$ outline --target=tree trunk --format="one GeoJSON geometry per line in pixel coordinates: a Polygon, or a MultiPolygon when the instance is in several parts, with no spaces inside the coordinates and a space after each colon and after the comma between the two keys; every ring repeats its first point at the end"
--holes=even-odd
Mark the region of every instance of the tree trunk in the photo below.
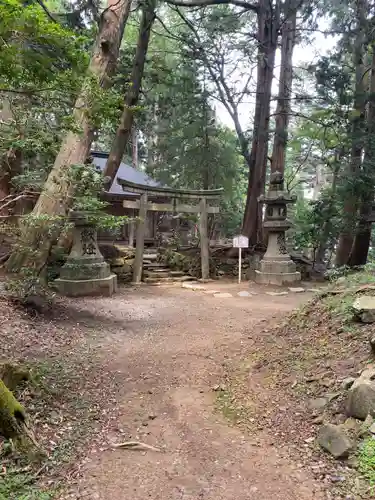
{"type": "Polygon", "coordinates": [[[363,173],[365,176],[364,190],[361,202],[360,211],[360,218],[348,262],[348,266],[355,266],[366,265],[368,254],[371,238],[372,222],[369,221],[369,216],[371,215],[375,191],[374,187],[375,179],[374,173],[375,157],[375,146],[374,142],[375,132],[375,51],[373,50],[371,69],[371,76],[369,90],[370,95],[369,100],[367,115],[366,145],[363,166],[363,173]]]}
{"type": "Polygon", "coordinates": [[[134,116],[134,108],[138,102],[146,57],[150,38],[151,30],[155,17],[155,10],[156,4],[155,0],[148,0],[143,8],[141,24],[140,26],[136,51],[131,74],[131,81],[125,97],[124,107],[120,121],[103,174],[106,178],[106,182],[110,186],[115,178],[131,133],[134,116]]]}
{"type": "Polygon", "coordinates": [[[1,435],[7,438],[14,438],[22,433],[22,423],[23,425],[27,416],[23,407],[16,399],[11,391],[7,387],[4,382],[0,378],[0,435],[1,435]]]}
{"type": "MultiPolygon", "coordinates": [[[[85,83],[75,104],[73,115],[76,123],[81,129],[81,133],[68,132],[63,141],[53,167],[48,177],[43,190],[33,210],[33,216],[66,216],[73,202],[74,194],[74,188],[68,180],[68,174],[72,165],[83,164],[89,154],[94,135],[94,128],[88,112],[90,108],[90,94],[85,83]]],[[[101,15],[98,35],[96,41],[88,70],[88,81],[93,77],[98,80],[99,84],[102,88],[108,88],[111,83],[110,79],[116,68],[119,50],[126,22],[129,15],[131,0],[108,0],[108,6],[101,15]]],[[[17,271],[23,266],[39,270],[43,268],[46,262],[51,246],[58,236],[58,230],[46,232],[41,235],[39,230],[32,231],[26,228],[22,240],[22,246],[26,249],[34,249],[33,256],[28,252],[15,252],[8,261],[7,266],[8,270],[17,271]]]]}
{"type": "MultiPolygon", "coordinates": [[[[11,147],[2,157],[0,165],[0,215],[4,217],[9,216],[11,207],[14,210],[14,204],[9,204],[11,191],[12,191],[12,177],[21,173],[22,154],[20,149],[11,147]]],[[[14,114],[12,108],[12,104],[9,98],[5,97],[2,100],[2,107],[0,113],[0,120],[10,126],[14,119],[14,114]]],[[[22,134],[20,131],[17,138],[22,139],[22,134]]]]}
{"type": "Polygon", "coordinates": [[[264,191],[266,164],[268,151],[271,92],[280,18],[280,4],[278,0],[275,7],[271,7],[269,1],[265,0],[260,3],[257,13],[258,19],[258,55],[257,78],[256,98],[252,145],[249,164],[249,178],[245,210],[242,231],[249,239],[249,246],[253,246],[262,241],[262,208],[258,202],[258,198],[264,191]]]}
{"type": "MultiPolygon", "coordinates": [[[[355,42],[353,58],[354,62],[356,78],[355,86],[354,113],[352,128],[352,135],[351,158],[348,175],[352,179],[357,176],[361,167],[362,159],[364,129],[365,127],[365,98],[366,94],[365,81],[365,70],[364,59],[365,53],[367,0],[357,0],[357,34],[355,42]]],[[[337,249],[335,262],[336,266],[342,266],[347,264],[351,250],[353,244],[356,220],[359,202],[359,196],[354,192],[350,192],[346,197],[344,205],[344,213],[343,228],[340,235],[337,249]]]]}
{"type": "Polygon", "coordinates": [[[325,257],[328,245],[329,236],[332,228],[331,215],[333,210],[336,197],[337,185],[337,178],[340,166],[339,164],[341,156],[341,154],[337,152],[336,159],[336,167],[333,172],[333,178],[331,186],[331,195],[327,212],[328,216],[325,221],[324,221],[320,240],[319,245],[315,254],[315,266],[321,266],[326,265],[325,261],[325,257]]]}
{"type": "Polygon", "coordinates": [[[292,60],[295,43],[296,35],[297,5],[295,0],[288,0],[285,5],[285,20],[282,27],[281,58],[278,98],[276,111],[275,128],[271,167],[271,173],[278,171],[283,174],[285,169],[285,164],[286,150],[288,138],[288,128],[291,110],[291,98],[293,78],[293,69],[292,60]]]}

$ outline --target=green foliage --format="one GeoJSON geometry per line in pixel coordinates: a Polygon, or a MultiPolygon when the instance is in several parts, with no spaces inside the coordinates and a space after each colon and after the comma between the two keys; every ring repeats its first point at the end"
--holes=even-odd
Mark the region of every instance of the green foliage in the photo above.
{"type": "Polygon", "coordinates": [[[76,192],[78,193],[74,200],[72,210],[87,212],[89,220],[94,223],[99,229],[107,229],[115,231],[124,225],[130,219],[125,216],[113,216],[106,214],[104,210],[108,205],[108,203],[100,200],[97,195],[103,190],[103,177],[100,171],[92,164],[86,165],[73,165],[69,171],[69,182],[78,187],[76,192]]]}
{"type": "Polygon", "coordinates": [[[32,484],[35,482],[35,478],[31,474],[21,473],[14,470],[10,469],[0,482],[0,500],[50,500],[53,498],[53,494],[42,490],[32,484]]]}
{"type": "Polygon", "coordinates": [[[14,193],[29,191],[37,193],[41,189],[59,148],[62,135],[68,130],[78,130],[72,118],[72,106],[86,70],[89,58],[87,50],[87,38],[59,24],[51,21],[37,2],[25,3],[18,0],[5,0],[0,3],[0,89],[0,177],[5,176],[11,180],[11,188],[14,193]]]}
{"type": "Polygon", "coordinates": [[[373,487],[375,484],[375,439],[372,437],[368,437],[360,447],[358,452],[359,466],[359,470],[363,476],[367,479],[373,487]]]}
{"type": "MultiPolygon", "coordinates": [[[[150,88],[145,101],[147,112],[143,115],[146,120],[144,132],[148,137],[146,144],[149,174],[167,185],[180,188],[185,187],[195,189],[223,187],[225,192],[221,205],[221,213],[217,220],[225,235],[231,235],[238,230],[241,224],[246,188],[246,175],[243,159],[239,152],[237,136],[230,129],[218,124],[210,99],[206,81],[199,63],[192,61],[192,54],[186,51],[186,46],[181,42],[171,41],[166,32],[164,36],[152,40],[149,54],[151,58],[150,65],[147,70],[145,86],[150,88]]],[[[183,28],[178,28],[184,40],[183,28]]],[[[210,15],[216,16],[213,10],[210,15]]]]}
{"type": "Polygon", "coordinates": [[[329,272],[329,276],[330,280],[334,282],[340,278],[345,278],[344,283],[346,287],[353,287],[366,284],[371,284],[375,283],[375,266],[372,262],[363,266],[358,266],[358,268],[354,269],[348,266],[344,266],[337,268],[333,269],[329,272]]]}
{"type": "Polygon", "coordinates": [[[339,214],[337,205],[330,189],[326,189],[321,194],[320,198],[316,201],[309,201],[302,198],[297,201],[293,219],[294,225],[293,231],[294,245],[296,250],[311,249],[314,253],[323,243],[330,247],[333,245],[338,235],[339,228],[338,223],[339,214]]]}
{"type": "MultiPolygon", "coordinates": [[[[216,219],[224,234],[229,236],[238,231],[241,225],[246,193],[247,175],[243,159],[239,151],[237,138],[233,131],[219,124],[216,118],[211,99],[207,71],[205,75],[201,61],[196,61],[185,41],[188,31],[179,17],[167,10],[163,14],[163,25],[157,21],[151,38],[142,86],[141,103],[135,111],[135,124],[138,130],[138,146],[140,161],[144,163],[148,174],[162,183],[177,188],[187,187],[194,189],[224,187],[225,194],[220,203],[221,213],[216,219]]],[[[129,78],[137,38],[139,18],[135,16],[127,25],[121,53],[119,73],[115,80],[115,90],[124,93],[130,83],[129,78]]],[[[109,150],[118,119],[109,118],[102,127],[96,146],[102,150],[109,150]]],[[[125,155],[128,162],[132,152],[130,143],[125,155]]],[[[211,15],[217,18],[221,16],[212,11],[211,15]]]]}
{"type": "Polygon", "coordinates": [[[81,50],[85,40],[59,24],[51,22],[39,5],[31,3],[25,6],[25,3],[19,0],[3,0],[0,4],[0,17],[1,21],[0,32],[0,87],[11,90],[34,91],[40,91],[51,85],[58,90],[56,78],[62,86],[69,84],[74,73],[86,66],[88,61],[87,54],[81,50]]]}

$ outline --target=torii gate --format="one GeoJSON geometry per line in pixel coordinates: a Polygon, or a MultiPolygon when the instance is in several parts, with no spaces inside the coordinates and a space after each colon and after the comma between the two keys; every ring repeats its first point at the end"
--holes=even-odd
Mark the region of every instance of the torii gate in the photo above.
{"type": "Polygon", "coordinates": [[[123,203],[124,208],[130,208],[139,211],[139,216],[136,233],[136,249],[133,273],[133,283],[138,284],[141,282],[143,266],[143,259],[147,212],[152,211],[186,213],[199,213],[199,225],[200,237],[201,259],[202,279],[206,281],[209,277],[209,248],[208,225],[208,213],[215,214],[220,212],[219,207],[215,206],[209,206],[206,201],[220,198],[223,192],[223,188],[208,190],[175,189],[167,187],[158,187],[138,184],[122,179],[118,179],[118,182],[122,187],[124,191],[140,194],[140,198],[134,201],[124,200],[123,203]],[[154,203],[148,202],[148,196],[156,196],[171,199],[172,203],[154,203]],[[186,199],[194,199],[199,200],[199,204],[195,205],[189,205],[181,202],[186,199]]]}

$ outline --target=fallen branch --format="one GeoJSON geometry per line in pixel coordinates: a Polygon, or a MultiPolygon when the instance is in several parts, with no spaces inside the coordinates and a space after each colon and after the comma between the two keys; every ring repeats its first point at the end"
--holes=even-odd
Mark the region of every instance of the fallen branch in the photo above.
{"type": "Polygon", "coordinates": [[[161,451],[160,449],[142,442],[132,441],[127,441],[129,442],[125,442],[113,445],[114,448],[120,448],[139,451],[143,450],[147,450],[159,452],[161,451]]]}

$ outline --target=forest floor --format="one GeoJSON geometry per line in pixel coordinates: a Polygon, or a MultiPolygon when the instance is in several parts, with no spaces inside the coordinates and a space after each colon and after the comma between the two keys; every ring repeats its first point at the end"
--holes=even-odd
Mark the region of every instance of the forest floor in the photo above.
{"type": "Polygon", "coordinates": [[[366,497],[350,496],[353,470],[346,466],[340,468],[318,451],[314,442],[316,426],[307,407],[309,398],[337,383],[366,358],[366,349],[360,343],[355,350],[351,339],[350,357],[342,342],[337,342],[337,330],[320,336],[308,326],[306,335],[293,326],[289,329],[284,322],[291,312],[313,297],[312,293],[269,296],[265,289],[252,287],[256,295],[238,296],[236,292],[249,290],[248,284],[210,283],[203,289],[192,290],[174,286],[160,287],[123,288],[113,298],[60,299],[50,316],[31,317],[26,311],[16,311],[4,302],[0,328],[1,358],[29,363],[35,375],[33,386],[24,388],[17,394],[29,411],[40,443],[49,455],[36,490],[30,483],[30,472],[21,461],[14,472],[14,462],[3,462],[3,487],[0,480],[0,499],[42,499],[41,486],[53,491],[63,485],[63,490],[51,496],[62,499],[167,500],[310,500],[366,497]],[[116,448],[116,444],[134,441],[148,445],[138,449],[116,448]],[[216,297],[211,293],[214,289],[233,296],[216,297]],[[16,479],[18,470],[24,472],[24,481],[16,479]],[[328,342],[333,342],[334,348],[329,352],[328,342]]]}

